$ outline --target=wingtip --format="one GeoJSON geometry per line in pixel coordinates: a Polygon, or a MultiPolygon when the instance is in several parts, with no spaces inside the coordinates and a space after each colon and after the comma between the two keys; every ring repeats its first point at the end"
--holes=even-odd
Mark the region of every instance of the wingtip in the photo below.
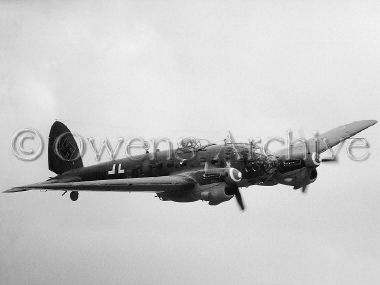
{"type": "Polygon", "coordinates": [[[372,125],[374,125],[379,121],[375,120],[369,120],[371,124],[372,125]]]}
{"type": "Polygon", "coordinates": [[[377,120],[363,120],[359,121],[353,122],[353,124],[358,124],[366,128],[374,125],[377,123],[377,120]]]}
{"type": "Polygon", "coordinates": [[[367,120],[363,121],[366,125],[368,127],[370,127],[376,124],[377,122],[377,120],[367,120]]]}
{"type": "Polygon", "coordinates": [[[26,191],[30,190],[30,189],[22,187],[13,187],[15,188],[8,189],[2,192],[3,193],[12,193],[26,191]]]}
{"type": "Polygon", "coordinates": [[[12,188],[8,189],[4,191],[1,192],[3,193],[11,193],[15,191],[15,188],[12,188]]]}

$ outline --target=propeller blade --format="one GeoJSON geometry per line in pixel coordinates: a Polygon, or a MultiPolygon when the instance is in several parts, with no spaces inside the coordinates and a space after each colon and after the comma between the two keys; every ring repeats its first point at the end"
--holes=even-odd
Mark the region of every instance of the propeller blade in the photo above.
{"type": "Polygon", "coordinates": [[[338,161],[339,160],[335,157],[336,158],[322,158],[320,161],[323,163],[327,163],[325,162],[330,163],[337,163],[338,161]]]}
{"type": "Polygon", "coordinates": [[[307,185],[302,186],[302,190],[301,188],[302,193],[306,194],[307,190],[307,185]]]}
{"type": "Polygon", "coordinates": [[[237,188],[235,193],[235,197],[241,210],[244,211],[245,208],[244,203],[242,197],[238,188],[237,188]]]}
{"type": "Polygon", "coordinates": [[[242,211],[245,209],[245,206],[241,195],[238,187],[236,186],[232,186],[226,185],[225,192],[228,195],[234,195],[237,201],[239,206],[242,211]]]}

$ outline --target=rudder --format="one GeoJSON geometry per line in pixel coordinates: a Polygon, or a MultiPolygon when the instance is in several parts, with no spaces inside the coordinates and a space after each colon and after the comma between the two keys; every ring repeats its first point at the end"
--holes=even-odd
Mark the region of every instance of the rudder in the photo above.
{"type": "Polygon", "coordinates": [[[49,136],[48,151],[48,163],[49,169],[57,174],[61,174],[69,170],[83,167],[82,159],[81,158],[79,149],[75,140],[72,134],[68,128],[62,123],[58,121],[55,121],[50,130],[49,136]]]}

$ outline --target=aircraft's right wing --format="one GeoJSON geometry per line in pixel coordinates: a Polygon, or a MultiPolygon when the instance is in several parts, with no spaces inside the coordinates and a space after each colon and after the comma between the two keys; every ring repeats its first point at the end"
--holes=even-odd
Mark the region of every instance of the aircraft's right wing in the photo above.
{"type": "Polygon", "coordinates": [[[54,178],[43,182],[17,187],[4,191],[4,193],[23,192],[21,191],[36,190],[69,191],[106,191],[129,192],[154,192],[156,193],[172,191],[188,191],[193,189],[198,185],[205,185],[214,183],[225,182],[227,176],[234,181],[241,179],[241,173],[233,168],[216,168],[208,169],[207,163],[204,170],[198,169],[183,172],[167,176],[133,178],[113,179],[103,180],[81,181],[79,177],[74,177],[54,178]]]}
{"type": "MultiPolygon", "coordinates": [[[[347,139],[351,137],[365,129],[377,123],[377,120],[363,120],[361,121],[357,121],[346,125],[340,126],[329,131],[319,135],[320,142],[318,149],[318,153],[321,153],[347,139]]],[[[297,143],[291,147],[290,157],[293,159],[297,159],[304,158],[305,152],[305,147],[304,143],[297,143]]],[[[286,158],[288,154],[288,149],[286,148],[274,153],[274,155],[280,158],[286,158]]],[[[312,138],[306,141],[310,152],[315,152],[315,140],[316,139],[312,138]]]]}
{"type": "Polygon", "coordinates": [[[188,176],[182,175],[174,175],[170,176],[150,177],[118,179],[103,180],[85,181],[66,182],[50,180],[43,182],[19,187],[15,187],[3,192],[5,193],[9,193],[33,190],[73,191],[107,191],[130,192],[155,192],[157,193],[167,191],[183,191],[190,190],[195,186],[196,182],[195,180],[188,176]]]}

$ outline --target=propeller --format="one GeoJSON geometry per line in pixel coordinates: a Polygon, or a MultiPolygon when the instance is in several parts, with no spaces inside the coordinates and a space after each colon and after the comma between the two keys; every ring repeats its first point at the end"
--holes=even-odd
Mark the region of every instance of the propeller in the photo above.
{"type": "Polygon", "coordinates": [[[245,206],[238,186],[234,185],[235,186],[227,185],[226,184],[225,193],[228,195],[234,195],[241,210],[243,211],[245,210],[245,206]]]}
{"type": "MultiPolygon", "coordinates": [[[[307,167],[317,167],[322,163],[336,163],[338,160],[336,155],[331,154],[330,157],[322,158],[321,157],[320,153],[318,153],[319,146],[316,150],[315,148],[311,151],[315,151],[314,152],[310,153],[310,148],[308,153],[307,154],[308,158],[307,159],[308,163],[307,167]]],[[[299,138],[305,141],[307,141],[305,137],[305,134],[303,129],[298,129],[299,138]]],[[[294,189],[300,189],[301,187],[301,192],[305,194],[307,193],[308,185],[303,185],[300,187],[294,189]]],[[[323,139],[319,140],[318,144],[323,143],[323,139]]],[[[309,147],[311,147],[310,144],[309,147]]]]}
{"type": "MultiPolygon", "coordinates": [[[[240,192],[237,183],[241,181],[242,177],[242,176],[241,172],[234,168],[229,167],[228,169],[228,173],[225,178],[224,177],[226,183],[225,186],[225,194],[230,195],[234,195],[241,210],[243,211],[245,210],[245,206],[240,192]]],[[[207,162],[206,160],[204,170],[205,175],[212,175],[213,173],[213,169],[217,171],[214,173],[218,173],[218,168],[216,168],[210,167],[208,160],[207,162]]]]}

